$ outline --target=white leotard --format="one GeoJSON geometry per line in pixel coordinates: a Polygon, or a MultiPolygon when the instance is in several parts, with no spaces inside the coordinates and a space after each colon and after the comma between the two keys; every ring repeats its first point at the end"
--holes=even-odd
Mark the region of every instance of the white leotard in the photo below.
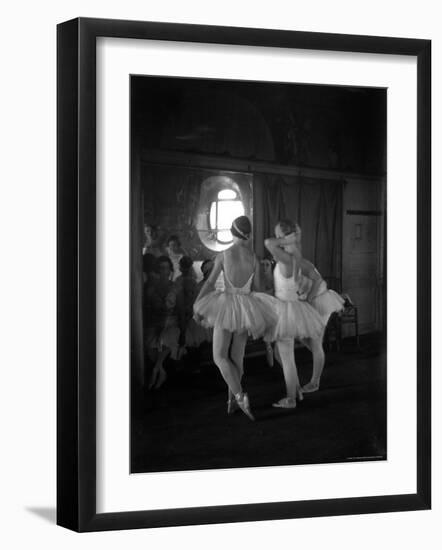
{"type": "Polygon", "coordinates": [[[274,282],[275,296],[283,301],[298,301],[298,293],[297,295],[298,286],[293,274],[290,278],[285,278],[281,272],[280,265],[279,261],[276,265],[273,273],[274,277],[274,282]]]}

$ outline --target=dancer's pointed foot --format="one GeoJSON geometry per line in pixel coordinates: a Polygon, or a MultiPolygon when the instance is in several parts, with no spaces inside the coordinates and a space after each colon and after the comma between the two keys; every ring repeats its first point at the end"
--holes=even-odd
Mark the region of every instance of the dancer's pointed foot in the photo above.
{"type": "Polygon", "coordinates": [[[296,398],[290,397],[286,397],[281,399],[277,402],[272,405],[273,407],[277,408],[292,409],[296,408],[296,398]]]}
{"type": "Polygon", "coordinates": [[[235,395],[235,397],[237,404],[242,411],[248,416],[250,420],[254,421],[255,419],[251,411],[248,395],[245,393],[239,393],[235,395]]]}
{"type": "Polygon", "coordinates": [[[167,375],[165,369],[160,365],[156,365],[154,368],[150,378],[148,389],[159,389],[163,383],[164,383],[167,378],[167,375]]]}
{"type": "Polygon", "coordinates": [[[302,392],[305,393],[311,393],[315,392],[319,390],[319,383],[314,382],[310,382],[308,383],[302,387],[302,392]]]}
{"type": "Polygon", "coordinates": [[[235,398],[233,393],[232,393],[229,388],[228,392],[227,409],[227,414],[230,415],[239,410],[239,406],[235,398]]]}

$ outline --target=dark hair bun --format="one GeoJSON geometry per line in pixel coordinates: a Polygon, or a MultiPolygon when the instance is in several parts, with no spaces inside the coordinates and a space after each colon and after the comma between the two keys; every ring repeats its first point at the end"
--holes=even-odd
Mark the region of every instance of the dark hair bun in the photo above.
{"type": "Polygon", "coordinates": [[[247,216],[240,216],[233,221],[231,229],[231,233],[236,237],[241,239],[246,240],[250,237],[252,230],[251,222],[247,216]]]}

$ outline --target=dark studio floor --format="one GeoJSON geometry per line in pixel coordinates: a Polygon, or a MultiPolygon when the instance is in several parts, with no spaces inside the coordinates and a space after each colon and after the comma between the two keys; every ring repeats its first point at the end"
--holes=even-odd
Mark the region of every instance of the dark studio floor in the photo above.
{"type": "MultiPolygon", "coordinates": [[[[156,391],[146,392],[140,406],[134,408],[132,423],[131,472],[146,472],[322,463],[362,459],[386,459],[386,360],[385,347],[377,336],[369,335],[361,338],[359,350],[351,339],[345,341],[341,351],[328,351],[320,391],[307,395],[295,410],[273,409],[271,405],[285,394],[282,370],[276,362],[273,368],[267,366],[264,354],[246,358],[244,384],[257,422],[252,422],[240,411],[229,417],[226,413],[227,391],[220,374],[214,364],[186,365],[179,368],[171,362],[169,368],[170,376],[164,386],[156,391]]],[[[309,381],[311,370],[311,354],[304,348],[295,351],[301,384],[309,381]]],[[[262,349],[254,343],[248,353],[262,349]]]]}

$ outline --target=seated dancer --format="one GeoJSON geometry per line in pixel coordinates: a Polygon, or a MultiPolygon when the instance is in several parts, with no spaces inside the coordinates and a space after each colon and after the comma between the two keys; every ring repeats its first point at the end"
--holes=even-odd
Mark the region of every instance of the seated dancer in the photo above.
{"type": "Polygon", "coordinates": [[[172,263],[174,271],[173,276],[173,281],[178,277],[180,272],[179,267],[179,262],[182,257],[186,255],[185,251],[182,247],[180,239],[177,235],[173,235],[168,238],[167,243],[166,250],[166,254],[170,259],[172,263]]]}
{"type": "Polygon", "coordinates": [[[303,339],[302,342],[313,354],[313,366],[312,377],[309,383],[302,387],[303,393],[310,393],[318,390],[325,362],[325,357],[322,344],[326,326],[332,313],[342,311],[344,304],[344,299],[334,291],[327,288],[327,284],[322,277],[314,265],[303,257],[301,253],[301,231],[298,225],[292,226],[291,222],[285,220],[279,223],[285,238],[285,242],[294,246],[293,251],[296,257],[298,266],[298,271],[296,276],[298,285],[298,294],[300,298],[308,302],[317,310],[320,315],[324,325],[324,329],[321,336],[320,342],[312,340],[311,338],[303,339]]]}
{"type": "Polygon", "coordinates": [[[202,263],[200,268],[203,276],[202,280],[198,282],[198,291],[200,291],[210,274],[214,266],[214,261],[211,259],[207,259],[202,262],[202,263]]]}
{"type": "Polygon", "coordinates": [[[148,387],[157,389],[165,382],[167,375],[163,365],[166,358],[170,355],[173,359],[177,359],[179,332],[176,308],[176,291],[175,286],[171,279],[173,268],[171,261],[167,256],[160,256],[157,260],[159,275],[157,280],[152,280],[146,289],[145,296],[145,341],[148,354],[150,359],[155,362],[148,387]]]}
{"type": "MultiPolygon", "coordinates": [[[[213,269],[214,265],[214,260],[210,259],[205,259],[202,263],[200,267],[203,277],[204,278],[197,283],[197,296],[201,290],[211,273],[213,269]]],[[[197,325],[203,338],[203,342],[213,342],[213,327],[205,327],[198,323],[197,325]]]]}
{"type": "Polygon", "coordinates": [[[246,343],[249,334],[255,339],[261,336],[276,322],[274,298],[262,293],[252,291],[252,287],[260,289],[259,272],[259,264],[250,245],[252,227],[249,219],[245,216],[240,216],[233,221],[231,229],[234,245],[216,257],[213,269],[202,288],[194,305],[195,318],[206,327],[213,327],[213,358],[228,387],[228,415],[239,407],[250,419],[254,420],[247,393],[244,393],[241,382],[243,374],[243,363],[246,343]],[[215,291],[215,283],[221,271],[224,272],[225,291],[215,291]]]}
{"type": "Polygon", "coordinates": [[[195,273],[193,267],[193,261],[189,256],[184,256],[179,260],[179,264],[181,275],[175,280],[177,300],[177,308],[180,332],[179,344],[180,346],[180,357],[186,352],[185,348],[190,347],[198,347],[205,341],[211,341],[210,331],[198,324],[193,318],[193,305],[200,289],[195,277],[195,273]]]}
{"type": "Polygon", "coordinates": [[[297,248],[293,241],[293,234],[286,240],[285,233],[286,229],[285,222],[278,222],[275,228],[276,238],[265,239],[265,245],[277,262],[273,273],[274,279],[275,297],[278,298],[276,309],[278,320],[273,330],[266,335],[266,339],[276,341],[276,348],[281,360],[286,387],[287,395],[272,406],[283,408],[295,408],[297,399],[302,400],[302,394],[295,361],[294,348],[294,339],[302,340],[307,339],[313,342],[312,351],[318,354],[318,349],[322,347],[322,339],[324,328],[323,322],[317,311],[307,302],[299,300],[296,277],[299,267],[297,260],[297,248]]]}

